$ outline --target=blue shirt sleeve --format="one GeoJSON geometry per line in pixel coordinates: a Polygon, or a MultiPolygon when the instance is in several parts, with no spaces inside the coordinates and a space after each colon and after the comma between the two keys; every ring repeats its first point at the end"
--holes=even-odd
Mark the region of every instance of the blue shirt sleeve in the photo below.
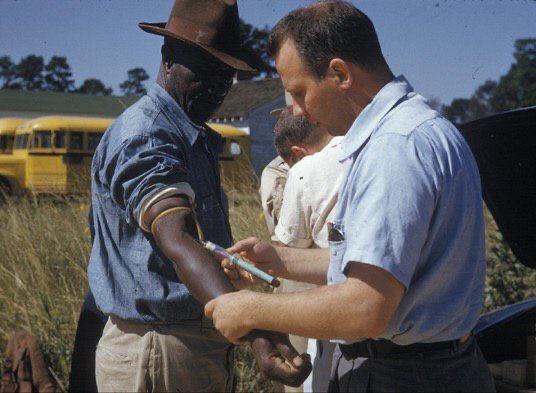
{"type": "Polygon", "coordinates": [[[154,192],[168,186],[188,181],[188,175],[185,163],[185,156],[179,144],[164,133],[153,133],[149,135],[136,135],[124,141],[115,158],[115,169],[110,183],[112,200],[125,212],[125,219],[129,225],[138,226],[137,218],[144,201],[154,192]]]}
{"type": "Polygon", "coordinates": [[[382,268],[389,272],[408,289],[410,282],[426,239],[436,203],[436,189],[437,179],[432,166],[425,157],[432,157],[431,146],[421,139],[415,139],[414,134],[402,135],[393,133],[379,136],[373,139],[362,153],[367,155],[360,162],[354,173],[355,177],[349,185],[349,193],[352,197],[343,207],[347,210],[344,215],[345,235],[347,244],[341,267],[343,273],[350,262],[361,262],[382,268]]]}

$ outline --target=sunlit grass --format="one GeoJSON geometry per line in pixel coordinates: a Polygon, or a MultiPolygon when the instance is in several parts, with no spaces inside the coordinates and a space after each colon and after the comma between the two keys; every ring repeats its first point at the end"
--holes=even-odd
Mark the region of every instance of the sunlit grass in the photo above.
{"type": "MultiPolygon", "coordinates": [[[[41,343],[51,371],[63,391],[67,389],[71,353],[79,310],[88,288],[86,270],[90,249],[89,232],[87,226],[88,196],[68,198],[56,198],[8,197],[0,206],[0,348],[5,348],[6,340],[14,330],[24,329],[36,335],[41,343]]],[[[536,295],[534,285],[536,273],[520,265],[502,239],[491,216],[487,213],[488,265],[485,305],[486,310],[536,295]]],[[[236,240],[251,236],[256,236],[267,239],[267,235],[255,182],[242,183],[242,188],[223,180],[229,198],[230,216],[233,233],[236,240]]],[[[272,384],[260,376],[248,346],[238,348],[236,355],[237,392],[273,392],[272,384]]]]}
{"type": "MultiPolygon", "coordinates": [[[[88,290],[86,269],[90,251],[90,241],[87,220],[89,205],[89,196],[80,196],[66,199],[61,197],[7,197],[0,207],[0,348],[4,349],[7,340],[14,330],[23,329],[36,335],[41,343],[52,374],[63,391],[67,389],[71,354],[80,307],[88,290]]],[[[267,237],[261,213],[261,205],[251,179],[247,188],[244,184],[240,191],[228,189],[232,228],[235,239],[251,236],[267,237]]],[[[244,346],[236,350],[237,391],[272,391],[272,385],[259,374],[248,347],[244,346]]]]}

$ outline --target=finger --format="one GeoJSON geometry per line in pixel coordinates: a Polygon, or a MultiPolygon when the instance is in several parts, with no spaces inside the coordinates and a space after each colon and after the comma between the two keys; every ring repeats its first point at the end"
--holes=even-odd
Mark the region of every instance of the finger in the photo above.
{"type": "Polygon", "coordinates": [[[236,270],[236,268],[234,264],[228,259],[224,259],[221,261],[221,265],[224,269],[225,268],[236,270]]]}
{"type": "Polygon", "coordinates": [[[287,335],[282,334],[278,334],[271,337],[272,340],[280,354],[290,363],[296,367],[301,368],[305,363],[304,359],[296,350],[292,345],[287,335]]]}
{"type": "Polygon", "coordinates": [[[227,250],[232,254],[237,253],[240,253],[246,251],[246,252],[253,248],[260,240],[259,239],[254,237],[251,237],[240,241],[236,243],[231,247],[227,250]]]}
{"type": "Polygon", "coordinates": [[[241,269],[240,268],[237,272],[244,281],[251,283],[255,283],[256,279],[257,280],[256,276],[253,275],[245,270],[241,269]]]}
{"type": "Polygon", "coordinates": [[[212,320],[215,307],[216,304],[215,299],[213,299],[206,304],[204,308],[204,313],[206,317],[212,320]]]}
{"type": "Polygon", "coordinates": [[[292,385],[299,375],[299,370],[286,363],[284,358],[279,355],[273,343],[265,337],[256,337],[252,342],[252,346],[254,350],[254,354],[261,372],[264,376],[272,380],[288,385],[292,385]]]}
{"type": "Polygon", "coordinates": [[[227,269],[229,268],[223,268],[224,272],[231,281],[236,281],[240,279],[239,273],[235,270],[227,269]]]}

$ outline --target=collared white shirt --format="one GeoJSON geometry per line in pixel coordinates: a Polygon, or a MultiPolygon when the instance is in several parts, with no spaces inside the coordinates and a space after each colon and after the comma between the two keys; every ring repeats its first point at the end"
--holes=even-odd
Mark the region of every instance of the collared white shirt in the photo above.
{"type": "Polygon", "coordinates": [[[328,248],[327,222],[334,217],[339,187],[347,164],[339,162],[343,156],[342,143],[343,137],[334,137],[321,151],[303,158],[290,169],[287,179],[279,221],[275,230],[275,234],[279,241],[288,246],[300,248],[328,248]]]}

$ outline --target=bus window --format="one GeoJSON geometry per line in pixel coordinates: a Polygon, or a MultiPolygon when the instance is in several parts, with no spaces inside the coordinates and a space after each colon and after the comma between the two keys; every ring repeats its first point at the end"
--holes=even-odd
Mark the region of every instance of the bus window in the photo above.
{"type": "Polygon", "coordinates": [[[41,133],[41,148],[51,148],[52,146],[52,132],[50,131],[36,131],[40,133],[41,133]]]}
{"type": "Polygon", "coordinates": [[[1,136],[0,139],[0,150],[5,150],[7,147],[7,137],[5,136],[1,136]]]}
{"type": "Polygon", "coordinates": [[[8,136],[7,145],[7,149],[9,150],[13,150],[13,148],[15,137],[13,135],[9,135],[11,136],[8,136]]]}
{"type": "Polygon", "coordinates": [[[70,143],[70,149],[75,150],[83,150],[83,133],[81,132],[71,132],[70,143]]]}
{"type": "Polygon", "coordinates": [[[34,130],[33,148],[51,148],[51,135],[52,135],[51,131],[40,130],[36,130],[35,132],[34,130]]]}
{"type": "Polygon", "coordinates": [[[54,147],[57,148],[66,148],[66,131],[54,131],[54,147]]]}
{"type": "Polygon", "coordinates": [[[29,134],[19,134],[16,136],[15,145],[15,149],[19,150],[24,149],[26,149],[29,137],[29,134]]]}
{"type": "Polygon", "coordinates": [[[98,133],[89,133],[88,136],[88,150],[90,151],[94,151],[97,147],[99,143],[102,136],[102,134],[98,133]]]}

